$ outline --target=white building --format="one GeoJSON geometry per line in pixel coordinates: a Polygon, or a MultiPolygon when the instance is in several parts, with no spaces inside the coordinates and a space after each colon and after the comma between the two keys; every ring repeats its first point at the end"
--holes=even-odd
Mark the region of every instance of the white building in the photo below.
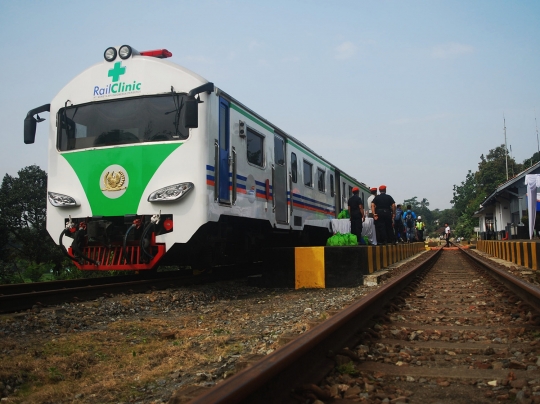
{"type": "Polygon", "coordinates": [[[522,225],[522,217],[528,215],[526,199],[527,197],[527,187],[525,183],[525,176],[528,174],[540,174],[540,161],[509,180],[499,185],[495,191],[487,197],[482,203],[479,210],[473,216],[479,218],[480,235],[482,239],[502,239],[511,238],[528,239],[528,225],[522,225]]]}

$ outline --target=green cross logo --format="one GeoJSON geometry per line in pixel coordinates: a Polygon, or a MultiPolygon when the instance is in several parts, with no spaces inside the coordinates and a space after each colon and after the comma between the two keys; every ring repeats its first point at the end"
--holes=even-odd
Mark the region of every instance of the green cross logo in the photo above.
{"type": "Polygon", "coordinates": [[[112,82],[116,82],[119,81],[120,76],[124,74],[125,74],[126,68],[121,66],[121,62],[116,62],[113,68],[108,71],[108,77],[112,77],[112,82]]]}

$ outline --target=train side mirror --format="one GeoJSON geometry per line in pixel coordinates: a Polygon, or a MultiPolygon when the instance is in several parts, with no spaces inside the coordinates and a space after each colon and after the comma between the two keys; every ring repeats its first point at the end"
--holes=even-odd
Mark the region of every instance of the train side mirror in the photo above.
{"type": "Polygon", "coordinates": [[[197,99],[193,96],[188,95],[185,100],[185,104],[184,107],[185,111],[184,118],[184,126],[187,128],[198,128],[198,103],[197,99]]]}
{"type": "Polygon", "coordinates": [[[24,143],[27,144],[33,144],[35,140],[36,128],[37,123],[36,119],[31,116],[29,117],[27,116],[24,121],[24,143]]]}
{"type": "Polygon", "coordinates": [[[36,108],[30,110],[24,120],[24,144],[33,144],[35,140],[36,128],[37,123],[46,120],[41,118],[37,115],[37,119],[32,116],[35,114],[38,114],[42,112],[50,111],[50,104],[46,104],[36,108]]]}

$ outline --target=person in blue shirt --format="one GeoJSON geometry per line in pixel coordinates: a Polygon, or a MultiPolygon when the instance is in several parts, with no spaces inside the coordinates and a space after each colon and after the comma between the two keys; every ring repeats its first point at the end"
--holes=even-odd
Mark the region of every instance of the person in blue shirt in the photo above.
{"type": "Polygon", "coordinates": [[[415,238],[415,230],[416,214],[411,209],[411,205],[407,205],[407,209],[403,214],[403,223],[406,229],[407,238],[407,242],[410,243],[414,242],[415,238]]]}
{"type": "Polygon", "coordinates": [[[403,221],[403,214],[402,205],[398,204],[396,208],[396,213],[394,219],[394,230],[395,234],[396,244],[399,242],[404,242],[403,238],[407,238],[406,237],[404,230],[403,221]]]}

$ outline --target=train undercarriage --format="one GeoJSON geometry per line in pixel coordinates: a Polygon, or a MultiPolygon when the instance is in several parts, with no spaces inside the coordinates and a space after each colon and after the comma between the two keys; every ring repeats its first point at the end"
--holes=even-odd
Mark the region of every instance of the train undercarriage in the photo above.
{"type": "Polygon", "coordinates": [[[161,266],[175,266],[196,269],[260,262],[263,251],[268,248],[325,245],[329,234],[326,228],[307,227],[302,231],[275,229],[265,220],[261,220],[221,215],[219,222],[208,222],[201,226],[187,243],[176,243],[167,252],[165,244],[156,242],[156,236],[174,231],[173,215],[162,214],[158,215],[131,215],[120,217],[66,218],[65,229],[60,236],[59,242],[65,253],[80,270],[151,270],[161,266]],[[67,250],[63,245],[63,237],[70,237],[73,241],[67,250]]]}

